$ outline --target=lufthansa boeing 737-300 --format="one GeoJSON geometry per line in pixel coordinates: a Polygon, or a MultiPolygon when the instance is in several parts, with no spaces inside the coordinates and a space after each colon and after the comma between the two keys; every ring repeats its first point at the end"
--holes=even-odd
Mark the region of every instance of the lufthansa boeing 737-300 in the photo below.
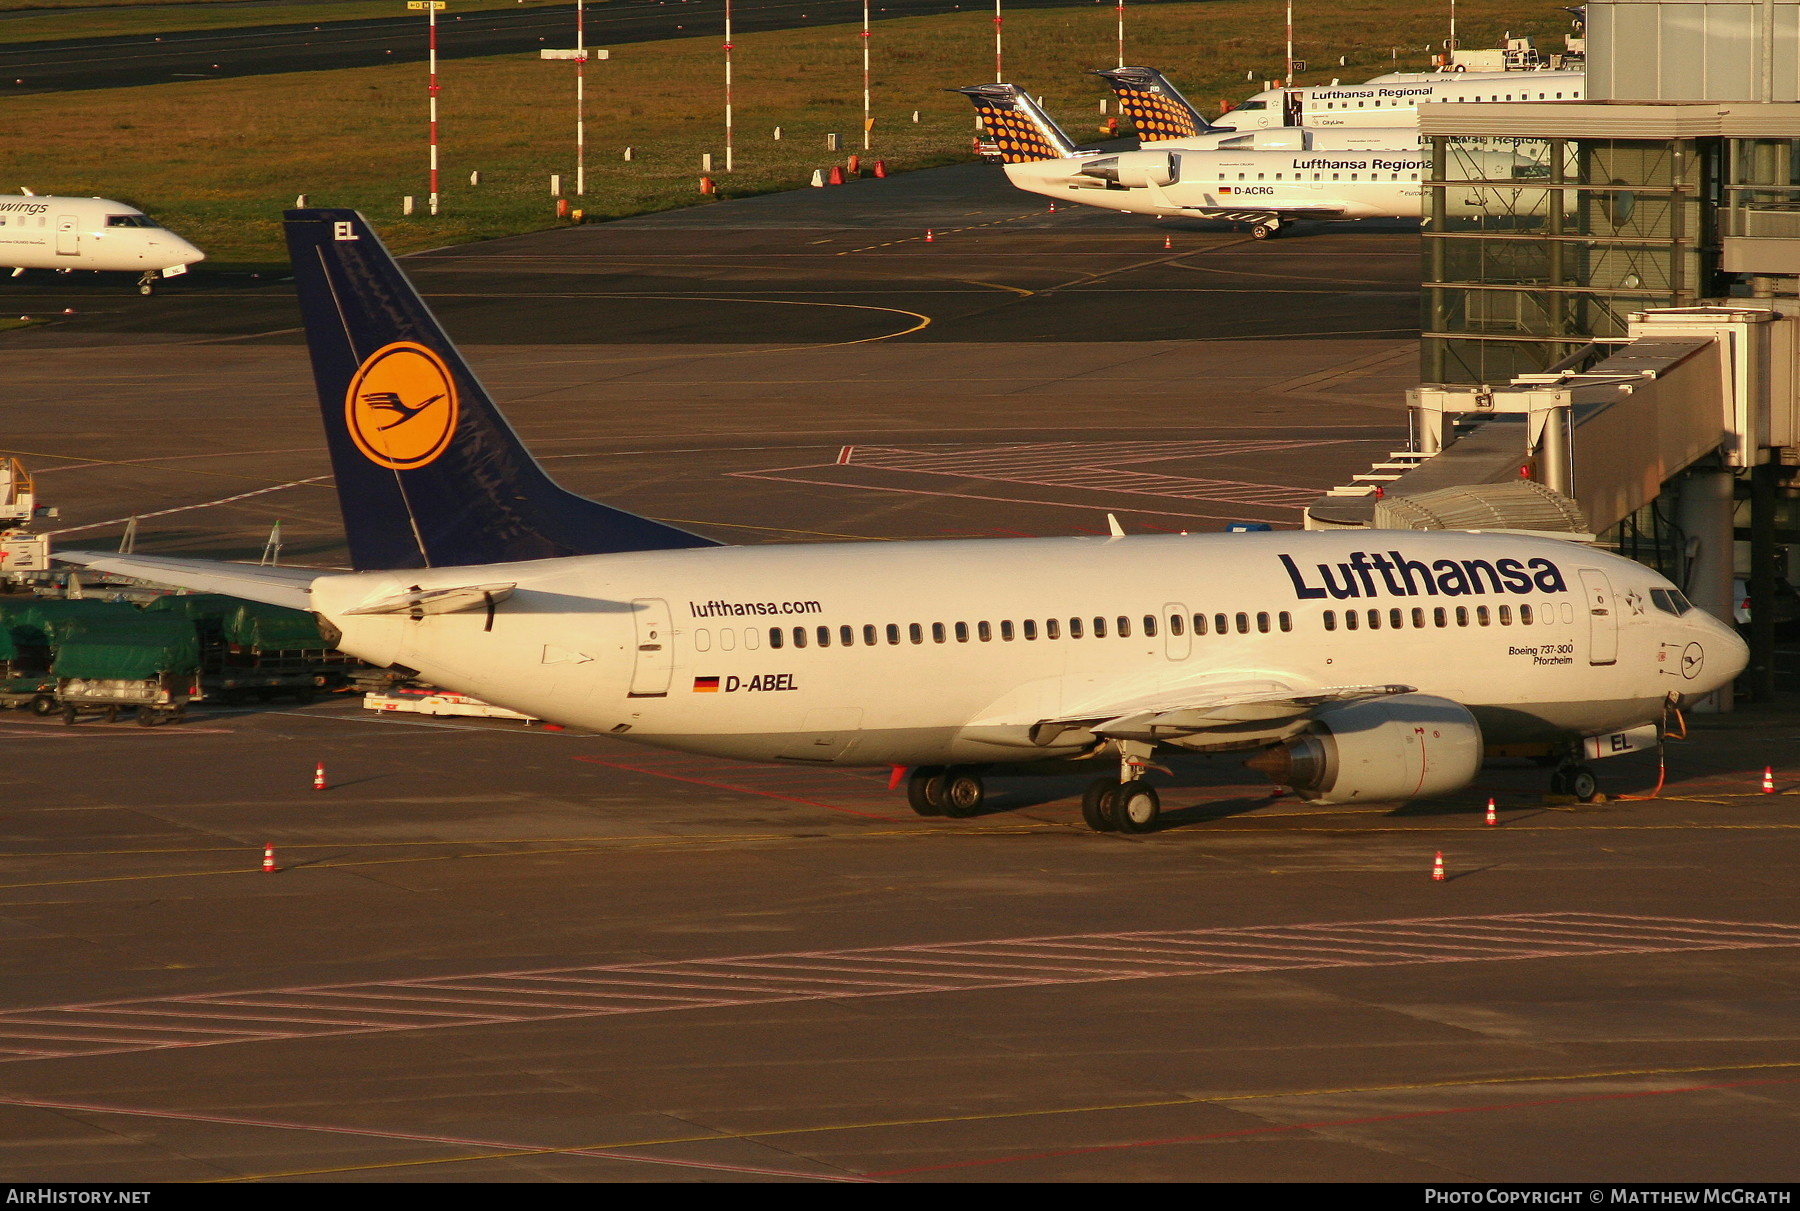
{"type": "Polygon", "coordinates": [[[730,546],[566,492],[540,470],[368,224],[354,210],[289,211],[287,235],[354,572],[340,572],[136,555],[66,552],[60,558],[101,570],[313,611],[341,651],[534,716],[654,746],[753,761],[910,767],[909,800],[924,815],[969,816],[982,805],[984,773],[1094,770],[1083,813],[1093,828],[1141,831],[1155,825],[1160,805],[1146,775],[1159,751],[1242,752],[1274,781],[1320,803],[1391,802],[1455,791],[1471,782],[1490,746],[1533,745],[1561,760],[1556,785],[1583,798],[1595,793],[1582,752],[1620,750],[1658,728],[1669,707],[1727,686],[1747,662],[1744,642],[1649,567],[1585,545],[1519,533],[1337,531],[730,546]]]}

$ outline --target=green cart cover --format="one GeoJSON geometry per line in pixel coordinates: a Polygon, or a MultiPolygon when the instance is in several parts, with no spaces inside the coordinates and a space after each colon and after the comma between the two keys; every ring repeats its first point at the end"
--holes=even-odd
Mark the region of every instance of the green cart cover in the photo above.
{"type": "Polygon", "coordinates": [[[78,622],[64,631],[57,645],[51,671],[58,678],[142,681],[165,673],[192,674],[199,667],[199,646],[192,621],[173,614],[152,615],[133,610],[131,619],[94,619],[78,622]]]}

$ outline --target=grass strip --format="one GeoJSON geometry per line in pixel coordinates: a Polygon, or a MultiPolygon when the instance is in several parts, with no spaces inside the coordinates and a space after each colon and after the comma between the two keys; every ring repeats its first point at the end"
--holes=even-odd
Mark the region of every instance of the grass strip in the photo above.
{"type": "MultiPolygon", "coordinates": [[[[210,267],[284,261],[279,212],[304,193],[312,204],[359,207],[399,253],[554,227],[551,173],[573,186],[573,65],[509,55],[445,62],[440,71],[442,213],[426,216],[425,70],[412,64],[15,97],[0,104],[0,180],[46,193],[104,196],[138,204],[209,251],[210,267]],[[420,213],[402,218],[400,199],[415,195],[420,213]]],[[[706,203],[697,190],[703,153],[715,155],[714,179],[727,197],[791,189],[861,147],[861,43],[859,26],[846,25],[743,35],[735,49],[736,172],[723,173],[721,54],[716,36],[622,46],[610,61],[588,65],[588,195],[573,202],[596,220],[706,203]],[[826,151],[829,133],[841,135],[841,153],[826,151]]],[[[946,88],[992,79],[992,14],[978,5],[967,11],[882,23],[873,37],[874,156],[896,171],[967,160],[974,111],[946,88]]],[[[1128,11],[1128,58],[1162,67],[1202,110],[1245,95],[1282,70],[1281,0],[1216,0],[1143,6],[1128,11]]],[[[1094,139],[1105,88],[1086,70],[1115,62],[1116,11],[1098,2],[1090,8],[1023,10],[1006,18],[1006,73],[1034,91],[1077,139],[1094,139]]],[[[1359,80],[1390,69],[1422,66],[1440,20],[1406,0],[1369,0],[1352,11],[1332,11],[1310,20],[1301,47],[1312,62],[1332,63],[1303,80],[1359,80]]],[[[1528,31],[1543,40],[1566,27],[1557,11],[1521,18],[1517,1],[1465,0],[1458,15],[1469,46],[1528,31]]]]}

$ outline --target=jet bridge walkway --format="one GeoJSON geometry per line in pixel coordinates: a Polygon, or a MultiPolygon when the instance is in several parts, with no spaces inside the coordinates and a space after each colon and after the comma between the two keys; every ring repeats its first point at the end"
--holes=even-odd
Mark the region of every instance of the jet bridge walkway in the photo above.
{"type": "Polygon", "coordinates": [[[1709,306],[1648,311],[1631,316],[1626,342],[1586,370],[1560,369],[1520,376],[1505,386],[1423,386],[1408,393],[1414,449],[1397,453],[1315,501],[1306,512],[1307,529],[1511,529],[1565,534],[1574,541],[1592,541],[1666,495],[1671,499],[1678,580],[1694,602],[1728,622],[1734,619],[1736,477],[1746,472],[1753,502],[1750,583],[1753,619],[1761,599],[1765,619],[1773,614],[1775,548],[1770,517],[1784,450],[1800,445],[1799,317],[1765,307],[1709,306]]]}

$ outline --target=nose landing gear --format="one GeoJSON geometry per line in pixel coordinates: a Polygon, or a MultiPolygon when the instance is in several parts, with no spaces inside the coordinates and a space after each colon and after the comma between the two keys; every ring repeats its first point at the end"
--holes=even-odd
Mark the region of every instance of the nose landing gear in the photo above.
{"type": "Polygon", "coordinates": [[[1594,802],[1599,794],[1596,774],[1590,766],[1573,762],[1567,762],[1558,766],[1551,775],[1550,788],[1552,794],[1569,795],[1584,803],[1594,802]]]}
{"type": "Polygon", "coordinates": [[[154,294],[155,284],[160,276],[160,272],[155,270],[146,271],[140,276],[137,286],[140,295],[149,296],[154,294]]]}

